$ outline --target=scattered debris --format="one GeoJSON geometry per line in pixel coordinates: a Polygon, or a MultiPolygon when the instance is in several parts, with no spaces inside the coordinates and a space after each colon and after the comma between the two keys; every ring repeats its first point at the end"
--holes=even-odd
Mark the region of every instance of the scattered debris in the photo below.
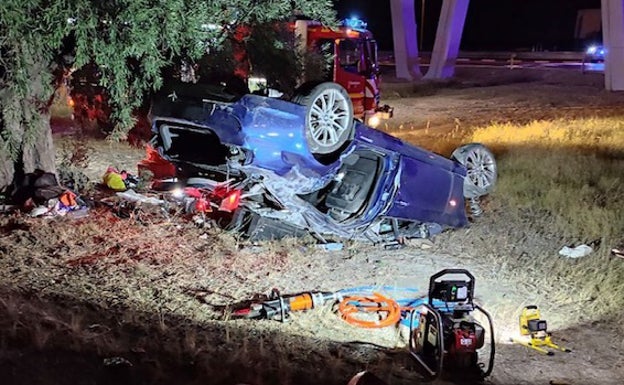
{"type": "Polygon", "coordinates": [[[124,178],[122,174],[115,169],[111,167],[109,167],[102,177],[104,185],[113,190],[118,191],[126,191],[126,186],[124,182],[124,178]]]}
{"type": "Polygon", "coordinates": [[[139,182],[138,178],[128,173],[124,170],[120,171],[113,167],[108,167],[108,168],[103,176],[103,183],[109,188],[115,191],[124,191],[128,189],[135,188],[139,182]]]}
{"type": "Polygon", "coordinates": [[[611,250],[611,254],[618,257],[623,258],[624,258],[624,248],[621,248],[617,247],[619,248],[614,248],[611,250]]]}
{"type": "Polygon", "coordinates": [[[87,210],[86,203],[81,199],[72,191],[58,184],[56,176],[52,173],[44,172],[40,170],[36,170],[35,172],[26,174],[16,187],[11,195],[11,207],[15,209],[19,209],[27,213],[32,217],[48,217],[63,216],[71,212],[79,210],[87,210]]]}
{"type": "Polygon", "coordinates": [[[565,245],[559,252],[560,255],[570,258],[578,258],[587,256],[593,252],[593,247],[583,244],[572,248],[565,245]]]}
{"type": "Polygon", "coordinates": [[[145,196],[147,195],[140,194],[131,189],[123,192],[117,192],[116,195],[128,201],[133,202],[145,203],[155,205],[161,205],[165,203],[165,201],[161,199],[145,196]]]}
{"type": "Polygon", "coordinates": [[[408,243],[411,247],[419,248],[423,250],[427,250],[433,248],[435,244],[430,240],[432,239],[424,238],[413,238],[415,239],[410,239],[408,243]]]}
{"type": "Polygon", "coordinates": [[[153,179],[165,179],[175,177],[176,173],[175,166],[171,163],[163,158],[152,146],[148,145],[146,147],[146,157],[138,163],[137,167],[139,172],[139,176],[144,176],[148,171],[153,179]]]}
{"type": "Polygon", "coordinates": [[[30,216],[35,217],[37,217],[42,216],[46,214],[51,210],[46,206],[40,206],[33,208],[30,213],[30,216]]]}
{"type": "Polygon", "coordinates": [[[21,181],[17,183],[11,197],[12,201],[17,205],[22,206],[32,206],[41,205],[45,203],[50,199],[57,197],[65,191],[66,189],[59,185],[56,177],[53,173],[45,172],[41,170],[35,170],[34,172],[26,174],[21,181]]]}
{"type": "Polygon", "coordinates": [[[5,212],[10,212],[16,209],[17,207],[16,205],[6,204],[0,204],[0,212],[7,213],[5,212]]]}
{"type": "Polygon", "coordinates": [[[350,380],[347,385],[387,385],[384,381],[370,372],[366,371],[363,371],[358,373],[353,377],[350,380]]]}
{"type": "Polygon", "coordinates": [[[89,209],[86,207],[81,207],[81,208],[71,211],[68,214],[68,216],[74,219],[78,219],[83,218],[88,216],[89,209]]]}
{"type": "Polygon", "coordinates": [[[338,242],[331,242],[329,243],[317,244],[316,247],[317,248],[327,251],[339,251],[343,250],[343,244],[338,242]]]}

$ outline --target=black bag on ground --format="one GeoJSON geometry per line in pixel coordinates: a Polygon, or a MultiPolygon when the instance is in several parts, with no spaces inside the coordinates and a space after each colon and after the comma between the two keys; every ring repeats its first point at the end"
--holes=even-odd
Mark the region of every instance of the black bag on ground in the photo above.
{"type": "Polygon", "coordinates": [[[16,184],[16,188],[12,195],[12,199],[15,204],[22,205],[31,197],[37,204],[42,204],[49,200],[58,196],[66,190],[58,184],[55,174],[36,169],[34,172],[25,174],[23,180],[16,184]]]}

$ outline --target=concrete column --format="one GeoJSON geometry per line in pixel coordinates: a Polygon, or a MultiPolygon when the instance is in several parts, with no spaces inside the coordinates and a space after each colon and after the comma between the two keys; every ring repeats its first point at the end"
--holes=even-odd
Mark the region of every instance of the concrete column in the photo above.
{"type": "Polygon", "coordinates": [[[442,7],[429,69],[424,79],[442,79],[454,76],[454,67],[457,59],[465,20],[469,3],[469,0],[444,0],[442,7]]]}
{"type": "Polygon", "coordinates": [[[411,80],[418,79],[422,76],[419,65],[417,37],[417,31],[414,4],[415,0],[390,0],[393,32],[394,54],[396,73],[396,77],[400,79],[411,80]]]}
{"type": "Polygon", "coordinates": [[[603,42],[605,49],[605,89],[612,91],[620,91],[624,90],[624,0],[602,0],[602,14],[603,42]]]}

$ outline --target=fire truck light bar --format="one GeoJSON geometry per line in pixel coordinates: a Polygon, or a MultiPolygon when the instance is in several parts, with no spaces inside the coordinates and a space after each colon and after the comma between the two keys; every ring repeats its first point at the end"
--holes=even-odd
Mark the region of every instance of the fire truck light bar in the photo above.
{"type": "Polygon", "coordinates": [[[349,18],[343,20],[343,25],[354,29],[366,29],[367,25],[368,24],[364,21],[360,19],[356,18],[349,18]]]}

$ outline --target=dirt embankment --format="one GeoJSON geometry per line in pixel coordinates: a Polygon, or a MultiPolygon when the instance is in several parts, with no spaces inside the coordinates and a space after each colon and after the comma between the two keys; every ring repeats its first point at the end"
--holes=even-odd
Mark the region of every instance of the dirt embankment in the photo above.
{"type": "Polygon", "coordinates": [[[624,92],[609,92],[604,90],[604,75],[600,73],[581,73],[575,70],[542,68],[538,69],[476,68],[466,68],[458,67],[455,79],[439,82],[417,82],[413,84],[399,83],[390,79],[382,85],[383,102],[395,106],[395,115],[382,128],[402,138],[428,148],[436,148],[436,140],[443,136],[461,136],[472,129],[495,122],[527,123],[536,120],[623,115],[624,92]]]}

